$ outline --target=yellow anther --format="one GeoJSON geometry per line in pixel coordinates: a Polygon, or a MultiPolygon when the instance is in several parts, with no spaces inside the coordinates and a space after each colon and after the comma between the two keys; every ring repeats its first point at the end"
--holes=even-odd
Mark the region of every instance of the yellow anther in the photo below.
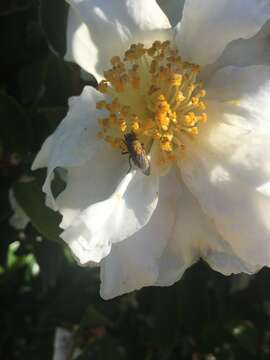
{"type": "Polygon", "coordinates": [[[180,74],[173,74],[169,80],[172,87],[173,86],[180,86],[182,82],[182,75],[180,74]]]}
{"type": "Polygon", "coordinates": [[[170,42],[171,41],[168,40],[164,41],[161,45],[161,46],[163,50],[170,46],[170,42]]]}
{"type": "Polygon", "coordinates": [[[156,119],[158,123],[161,127],[163,130],[167,131],[169,127],[170,123],[170,119],[166,114],[162,113],[157,113],[156,115],[156,119]]]}
{"type": "Polygon", "coordinates": [[[144,50],[144,45],[142,44],[133,44],[129,47],[131,48],[125,52],[125,54],[124,61],[128,61],[137,60],[143,56],[145,54],[146,50],[145,48],[144,50]]]}
{"type": "Polygon", "coordinates": [[[140,130],[140,123],[137,121],[133,121],[131,127],[132,131],[136,133],[140,130]]]}
{"type": "Polygon", "coordinates": [[[171,134],[164,134],[164,136],[163,134],[161,138],[160,145],[161,149],[167,152],[171,152],[173,149],[172,143],[173,135],[171,134]]]}
{"type": "Polygon", "coordinates": [[[154,130],[152,133],[154,139],[159,140],[163,137],[162,136],[161,134],[158,130],[154,130]]]}
{"type": "Polygon", "coordinates": [[[196,97],[192,97],[191,101],[193,105],[196,105],[194,106],[198,105],[200,100],[198,100],[200,99],[196,97]]]}
{"type": "Polygon", "coordinates": [[[115,65],[114,66],[113,68],[115,72],[115,74],[119,74],[119,75],[123,73],[125,71],[125,67],[123,63],[119,62],[121,63],[119,63],[115,65]]]}
{"type": "Polygon", "coordinates": [[[198,135],[198,128],[194,126],[195,127],[189,128],[184,129],[186,132],[192,135],[198,135]]]}
{"type": "Polygon", "coordinates": [[[196,127],[192,127],[191,131],[192,135],[198,135],[198,128],[196,127]]]}
{"type": "Polygon", "coordinates": [[[172,112],[171,116],[171,120],[175,125],[177,122],[177,113],[176,112],[172,112]]]}
{"type": "Polygon", "coordinates": [[[198,110],[201,111],[205,111],[206,110],[206,106],[204,102],[200,101],[197,106],[198,110]]]}
{"type": "Polygon", "coordinates": [[[193,112],[189,112],[188,114],[184,116],[184,120],[187,125],[193,125],[196,121],[196,117],[194,113],[193,112]]]}
{"type": "Polygon", "coordinates": [[[177,103],[184,101],[186,98],[180,90],[176,95],[175,99],[177,103]]]}
{"type": "Polygon", "coordinates": [[[160,143],[160,146],[163,151],[170,152],[172,151],[172,144],[169,142],[163,142],[165,143],[160,143]]]}
{"type": "Polygon", "coordinates": [[[167,133],[163,135],[162,138],[163,141],[170,141],[171,142],[173,138],[173,134],[167,133]]]}
{"type": "Polygon", "coordinates": [[[160,96],[159,94],[158,101],[165,101],[166,100],[164,95],[162,93],[160,96]]]}
{"type": "Polygon", "coordinates": [[[173,150],[173,149],[171,141],[165,140],[162,139],[160,145],[161,149],[167,152],[169,152],[173,150]]]}
{"type": "Polygon", "coordinates": [[[121,132],[125,132],[127,128],[127,124],[125,120],[123,119],[119,119],[119,128],[121,132]]]}
{"type": "Polygon", "coordinates": [[[107,103],[103,100],[96,103],[96,109],[100,109],[98,110],[106,108],[107,103]]]}
{"type": "Polygon", "coordinates": [[[207,114],[206,113],[202,113],[200,117],[200,121],[205,122],[207,122],[208,118],[207,114]]]}
{"type": "Polygon", "coordinates": [[[153,45],[152,46],[157,50],[159,50],[160,49],[162,45],[161,41],[154,41],[153,45]]]}
{"type": "Polygon", "coordinates": [[[167,112],[170,110],[170,105],[165,101],[160,101],[157,105],[157,111],[166,113],[167,112]]]}
{"type": "Polygon", "coordinates": [[[206,95],[206,91],[203,89],[199,91],[198,96],[201,97],[205,97],[206,95]]]}
{"type": "Polygon", "coordinates": [[[119,56],[115,56],[111,58],[111,61],[110,61],[113,66],[117,65],[122,62],[121,61],[121,60],[119,56]]]}
{"type": "Polygon", "coordinates": [[[98,86],[98,90],[102,93],[106,93],[108,89],[108,82],[106,80],[102,80],[99,84],[98,86]]]}

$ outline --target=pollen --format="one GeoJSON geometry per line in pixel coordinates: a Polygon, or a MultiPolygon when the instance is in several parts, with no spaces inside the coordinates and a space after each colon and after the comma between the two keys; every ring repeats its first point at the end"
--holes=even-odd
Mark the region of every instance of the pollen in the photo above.
{"type": "Polygon", "coordinates": [[[140,142],[144,144],[146,152],[149,153],[152,145],[156,143],[160,149],[162,162],[172,162],[182,156],[186,148],[187,140],[194,141],[199,134],[201,126],[207,121],[206,105],[204,101],[206,93],[202,83],[197,80],[201,66],[184,61],[179,55],[177,50],[172,47],[169,41],[155,41],[149,48],[140,43],[131,45],[122,58],[118,56],[112,57],[110,62],[112,67],[104,72],[104,79],[98,84],[98,90],[104,94],[104,100],[97,102],[96,109],[108,111],[106,116],[99,119],[100,129],[98,133],[98,138],[102,139],[114,148],[123,152],[125,148],[125,135],[129,133],[135,133],[140,142]]]}

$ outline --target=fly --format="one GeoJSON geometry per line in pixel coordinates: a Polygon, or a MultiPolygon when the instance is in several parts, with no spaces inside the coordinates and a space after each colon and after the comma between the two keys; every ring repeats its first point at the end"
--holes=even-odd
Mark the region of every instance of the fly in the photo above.
{"type": "Polygon", "coordinates": [[[131,132],[124,135],[125,140],[124,141],[125,144],[127,148],[127,151],[122,153],[125,154],[129,154],[130,172],[130,170],[132,166],[130,161],[132,160],[135,165],[136,166],[141,170],[144,175],[149,176],[150,174],[150,160],[147,155],[143,145],[138,139],[135,133],[131,132]]]}

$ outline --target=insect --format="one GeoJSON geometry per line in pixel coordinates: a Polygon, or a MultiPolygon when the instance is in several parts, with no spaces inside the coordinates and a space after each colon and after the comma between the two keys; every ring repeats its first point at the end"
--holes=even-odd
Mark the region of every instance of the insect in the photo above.
{"type": "Polygon", "coordinates": [[[130,165],[129,172],[132,166],[131,163],[131,159],[135,165],[141,170],[144,175],[149,176],[150,174],[150,160],[147,155],[144,148],[143,144],[139,141],[135,133],[131,132],[124,135],[125,140],[124,141],[125,144],[127,148],[127,151],[121,153],[124,154],[129,154],[129,163],[130,165]]]}

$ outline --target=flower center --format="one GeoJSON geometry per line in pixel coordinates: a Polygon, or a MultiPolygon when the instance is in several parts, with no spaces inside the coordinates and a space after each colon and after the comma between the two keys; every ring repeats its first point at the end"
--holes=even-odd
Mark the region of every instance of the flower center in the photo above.
{"type": "Polygon", "coordinates": [[[97,109],[105,109],[107,113],[106,117],[98,118],[101,129],[98,134],[99,138],[103,139],[113,147],[123,151],[127,150],[126,135],[132,133],[145,146],[145,151],[149,153],[153,142],[157,143],[161,151],[160,161],[163,163],[177,159],[185,149],[185,138],[198,136],[200,122],[207,121],[206,107],[202,99],[206,94],[200,82],[196,81],[200,68],[200,66],[183,61],[176,50],[171,48],[169,41],[162,42],[156,41],[147,49],[143,44],[134,44],[126,51],[123,60],[116,56],[111,59],[112,68],[104,72],[104,79],[99,83],[98,90],[107,95],[105,100],[101,101],[96,104],[97,109]]]}

